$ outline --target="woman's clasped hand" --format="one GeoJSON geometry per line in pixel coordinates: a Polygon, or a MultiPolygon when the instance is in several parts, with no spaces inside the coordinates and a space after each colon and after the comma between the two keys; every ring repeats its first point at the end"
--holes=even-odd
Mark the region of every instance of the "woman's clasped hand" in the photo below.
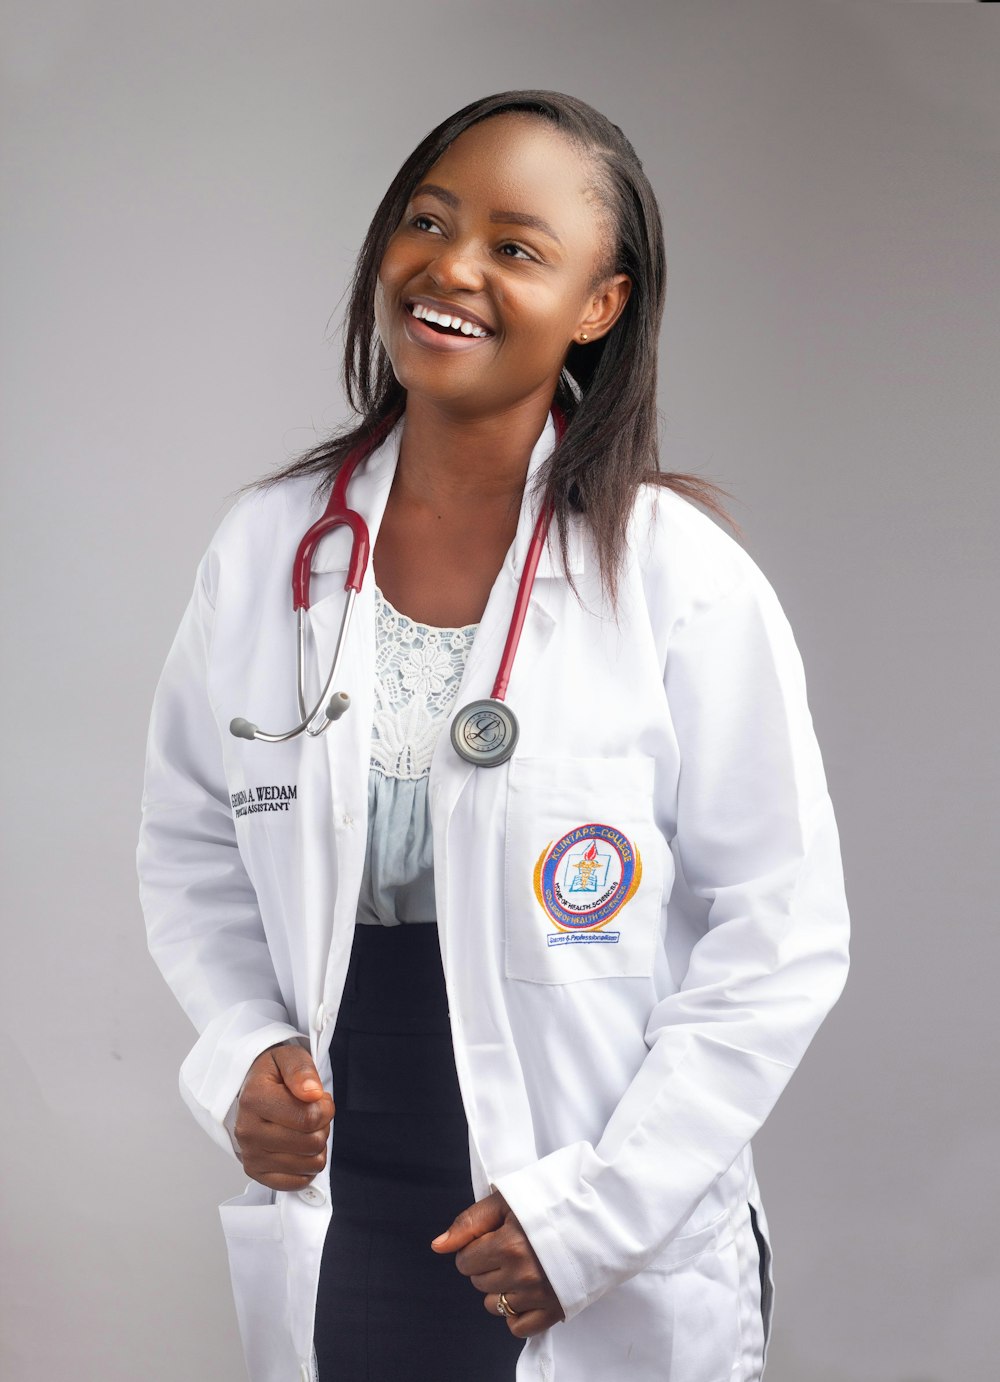
{"type": "Polygon", "coordinates": [[[507,1315],[507,1327],[516,1337],[525,1338],[539,1333],[564,1319],[564,1312],[550,1283],[519,1222],[500,1192],[494,1192],[461,1212],[446,1231],[433,1240],[432,1246],[436,1252],[456,1252],[455,1265],[484,1296],[485,1307],[492,1314],[501,1315],[500,1297],[502,1293],[511,1313],[507,1315]]]}
{"type": "Polygon", "coordinates": [[[295,1043],[271,1047],[256,1058],[241,1087],[233,1133],[247,1175],[274,1191],[301,1190],[325,1167],[329,1131],[334,1112],[334,1101],[321,1082],[310,1053],[295,1043]]]}

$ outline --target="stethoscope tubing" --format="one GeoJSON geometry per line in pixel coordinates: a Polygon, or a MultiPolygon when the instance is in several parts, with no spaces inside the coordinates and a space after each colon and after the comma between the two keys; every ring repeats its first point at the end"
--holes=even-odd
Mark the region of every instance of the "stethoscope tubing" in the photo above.
{"type": "Polygon", "coordinates": [[[237,737],[273,743],[286,742],[304,733],[317,738],[349,707],[350,699],[346,693],[331,694],[341,663],[348,627],[370,558],[370,534],[363,517],[356,511],[349,509],[346,502],[347,486],[358,465],[378,445],[397,418],[390,414],[374,431],[371,437],[360,443],[347,455],[338,472],[324,513],[304,534],[297,547],[292,572],[293,606],[297,619],[296,657],[299,724],[282,733],[270,733],[239,716],[230,723],[230,730],[237,737]],[[318,544],[329,534],[344,525],[352,531],[352,546],[344,589],[347,594],[331,669],[321,694],[311,710],[307,709],[305,694],[306,617],[310,608],[312,559],[318,544]],[[322,713],[322,723],[315,723],[322,713]]]}
{"type": "MultiPolygon", "coordinates": [[[[347,487],[359,463],[372,452],[399,417],[390,413],[366,440],[358,444],[346,457],[336,477],[324,514],[305,532],[297,548],[292,572],[293,606],[297,619],[296,657],[299,724],[284,733],[268,733],[240,716],[229,724],[233,736],[273,743],[287,742],[303,733],[319,738],[350,704],[347,693],[332,694],[343,656],[349,625],[370,559],[371,547],[369,530],[362,516],[347,506],[347,487]],[[352,545],[345,585],[346,599],[331,668],[320,697],[309,711],[305,697],[306,619],[310,607],[312,559],[322,539],[342,525],[351,529],[352,545]]],[[[509,758],[518,736],[517,719],[504,703],[538,567],[552,519],[552,506],[544,501],[535,524],[519,582],[507,636],[490,699],[463,708],[453,725],[452,740],[457,752],[469,762],[490,767],[509,758]],[[488,752],[471,748],[457,731],[458,720],[467,720],[471,710],[488,711],[493,707],[506,723],[506,743],[488,752]]],[[[557,443],[566,425],[561,409],[554,409],[557,443]]]]}
{"type": "Polygon", "coordinates": [[[534,528],[520,579],[507,637],[491,694],[491,699],[503,702],[506,696],[515,656],[525,620],[536,573],[548,533],[552,515],[551,507],[547,503],[543,503],[534,528]]]}
{"type": "Polygon", "coordinates": [[[280,734],[267,733],[254,726],[252,738],[274,743],[287,741],[304,732],[313,737],[318,737],[349,708],[349,696],[343,692],[332,698],[331,692],[340,667],[348,627],[358,592],[349,587],[331,669],[323,690],[311,711],[307,711],[304,695],[306,620],[306,608],[299,608],[297,612],[297,691],[298,707],[301,718],[300,724],[293,729],[280,734]],[[312,727],[316,718],[325,709],[324,720],[318,728],[312,727]]]}

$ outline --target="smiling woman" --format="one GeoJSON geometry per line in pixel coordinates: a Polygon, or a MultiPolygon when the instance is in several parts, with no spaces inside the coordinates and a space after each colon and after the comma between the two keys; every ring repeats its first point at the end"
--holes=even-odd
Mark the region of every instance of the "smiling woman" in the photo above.
{"type": "Polygon", "coordinates": [[[511,91],[476,101],[432,130],[403,165],[377,209],[359,256],[347,318],[344,383],[359,420],[243,496],[216,533],[158,689],[149,740],[139,867],[151,951],[201,1033],[182,1070],[182,1090],[196,1117],[252,1178],[243,1197],[222,1207],[236,1302],[252,1382],[514,1382],[757,1382],[763,1370],[771,1313],[770,1249],[749,1146],[846,978],[848,925],[836,829],[794,640],[773,591],[745,551],[688,499],[721,511],[713,486],[657,467],[656,359],[666,275],[659,210],[637,155],[619,128],[591,107],[560,92],[511,91]],[[331,731],[256,739],[228,726],[238,708],[287,724],[297,702],[312,704],[342,639],[350,709],[331,731]],[[330,487],[356,542],[350,561],[337,536],[305,539],[316,586],[310,640],[287,600],[288,570],[330,487]],[[241,812],[237,803],[271,796],[281,782],[283,812],[241,812]],[[505,715],[512,735],[500,754],[490,738],[505,715]],[[339,637],[342,587],[356,618],[339,637]]]}
{"type": "Polygon", "coordinates": [[[403,164],[377,209],[358,258],[345,326],[344,391],[362,418],[273,475],[271,481],[313,474],[326,489],[352,449],[406,409],[407,447],[417,451],[414,399],[392,344],[400,335],[431,350],[429,333],[404,335],[404,324],[384,302],[395,292],[395,313],[420,300],[440,314],[464,316],[502,340],[466,363],[484,370],[474,395],[465,394],[460,448],[481,454],[486,472],[497,446],[519,452],[537,436],[549,400],[579,418],[533,482],[551,506],[563,560],[573,515],[586,512],[604,582],[613,595],[634,495],[643,483],[660,484],[726,518],[720,489],[697,476],[660,470],[656,402],[658,339],[667,282],[662,226],[656,198],[633,148],[619,127],[585,103],[560,92],[513,91],[484,98],[463,108],[429,133],[403,164]],[[500,369],[512,368],[530,384],[511,408],[503,378],[492,377],[502,347],[500,369]],[[591,324],[582,303],[604,286],[611,295],[591,324]],[[476,220],[479,258],[463,258],[476,244],[467,238],[476,220]],[[412,254],[413,283],[398,279],[412,254]],[[466,446],[469,425],[475,425],[474,447],[466,446]],[[559,327],[554,341],[544,333],[550,323],[559,327]],[[553,324],[553,309],[566,317],[553,324]]]}

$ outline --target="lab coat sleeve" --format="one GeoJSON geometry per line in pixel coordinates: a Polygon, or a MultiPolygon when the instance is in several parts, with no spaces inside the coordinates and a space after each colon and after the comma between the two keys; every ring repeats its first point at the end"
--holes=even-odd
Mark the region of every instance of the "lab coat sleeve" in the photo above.
{"type": "Polygon", "coordinates": [[[707,903],[708,927],[693,948],[681,988],[652,1007],[645,1033],[648,1052],[596,1145],[581,1140],[494,1182],[518,1217],[568,1318],[655,1260],[767,1117],[847,978],[849,926],[837,829],[808,706],[802,665],[790,628],[769,583],[750,561],[745,577],[730,593],[690,611],[676,623],[668,647],[663,685],[681,756],[674,849],[690,889],[707,903]]]}
{"type": "Polygon", "coordinates": [[[171,989],[201,1035],[180,1069],[180,1093],[199,1123],[224,1150],[239,1157],[232,1136],[236,1098],[250,1065],[264,1049],[291,1039],[308,1047],[308,1040],[290,1022],[271,960],[254,889],[241,860],[223,766],[219,729],[209,699],[207,672],[214,613],[210,587],[213,561],[210,553],[200,565],[195,589],[167,659],[155,696],[148,739],[137,863],[150,952],[171,989]]]}

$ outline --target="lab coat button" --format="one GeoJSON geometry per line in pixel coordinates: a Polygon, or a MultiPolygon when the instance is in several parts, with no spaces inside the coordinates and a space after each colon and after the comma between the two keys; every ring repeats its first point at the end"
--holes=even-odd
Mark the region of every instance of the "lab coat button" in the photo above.
{"type": "Polygon", "coordinates": [[[344,826],[348,828],[352,827],[354,823],[353,815],[345,813],[342,818],[344,826]]]}
{"type": "Polygon", "coordinates": [[[307,1203],[315,1205],[321,1205],[325,1203],[326,1197],[323,1191],[314,1185],[309,1185],[298,1192],[300,1199],[307,1203]]]}
{"type": "Polygon", "coordinates": [[[322,1032],[326,1024],[326,1010],[325,1005],[321,1003],[316,1012],[314,1022],[314,1027],[317,1032],[322,1032]]]}

